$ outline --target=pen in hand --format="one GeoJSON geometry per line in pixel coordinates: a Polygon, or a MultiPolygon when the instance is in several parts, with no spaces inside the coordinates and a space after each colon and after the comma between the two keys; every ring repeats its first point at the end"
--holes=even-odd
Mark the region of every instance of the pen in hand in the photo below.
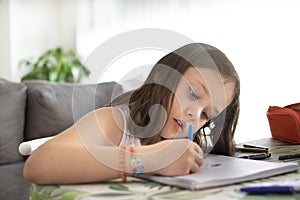
{"type": "Polygon", "coordinates": [[[194,129],[193,124],[189,124],[188,127],[188,139],[192,141],[193,141],[193,139],[194,129]]]}

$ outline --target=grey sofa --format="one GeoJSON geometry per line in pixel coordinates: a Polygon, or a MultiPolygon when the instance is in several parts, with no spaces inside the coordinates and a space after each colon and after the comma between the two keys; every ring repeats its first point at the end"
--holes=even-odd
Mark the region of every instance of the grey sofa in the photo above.
{"type": "Polygon", "coordinates": [[[64,84],[51,83],[42,81],[29,81],[22,83],[11,82],[0,78],[0,110],[1,108],[0,118],[0,199],[7,200],[29,199],[29,195],[30,183],[23,178],[23,168],[26,157],[21,156],[18,151],[18,147],[21,142],[43,137],[52,136],[67,128],[85,114],[93,110],[101,107],[109,103],[112,98],[122,92],[122,88],[117,82],[110,82],[95,84],[84,85],[64,84]]]}

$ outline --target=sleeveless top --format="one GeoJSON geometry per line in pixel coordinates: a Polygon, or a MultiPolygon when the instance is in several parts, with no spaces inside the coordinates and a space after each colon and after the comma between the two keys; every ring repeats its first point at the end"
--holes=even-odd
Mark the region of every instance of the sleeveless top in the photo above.
{"type": "Polygon", "coordinates": [[[134,144],[136,146],[141,146],[141,144],[140,139],[136,137],[131,133],[129,132],[128,127],[127,129],[128,124],[127,122],[130,117],[130,113],[129,109],[127,105],[121,105],[114,107],[116,108],[120,111],[123,117],[124,122],[124,126],[122,138],[120,143],[119,146],[122,144],[126,144],[124,145],[129,146],[130,144],[134,144]]]}

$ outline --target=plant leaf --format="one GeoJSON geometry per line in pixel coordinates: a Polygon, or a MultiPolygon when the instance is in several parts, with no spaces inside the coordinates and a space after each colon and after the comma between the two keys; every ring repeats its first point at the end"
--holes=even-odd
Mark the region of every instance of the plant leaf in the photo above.
{"type": "Polygon", "coordinates": [[[89,69],[85,67],[81,61],[80,62],[80,57],[76,51],[72,49],[65,51],[60,47],[48,50],[37,58],[36,61],[32,61],[32,59],[24,59],[19,62],[19,68],[24,67],[31,70],[21,78],[22,81],[27,80],[33,79],[46,80],[56,82],[80,82],[84,77],[88,77],[91,73],[89,69]]]}

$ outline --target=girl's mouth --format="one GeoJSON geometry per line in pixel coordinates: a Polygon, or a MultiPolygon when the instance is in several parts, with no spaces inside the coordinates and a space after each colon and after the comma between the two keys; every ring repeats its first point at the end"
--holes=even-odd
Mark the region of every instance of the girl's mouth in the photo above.
{"type": "Polygon", "coordinates": [[[177,132],[183,132],[184,127],[184,123],[182,121],[175,119],[174,120],[175,124],[174,125],[177,132]]]}

